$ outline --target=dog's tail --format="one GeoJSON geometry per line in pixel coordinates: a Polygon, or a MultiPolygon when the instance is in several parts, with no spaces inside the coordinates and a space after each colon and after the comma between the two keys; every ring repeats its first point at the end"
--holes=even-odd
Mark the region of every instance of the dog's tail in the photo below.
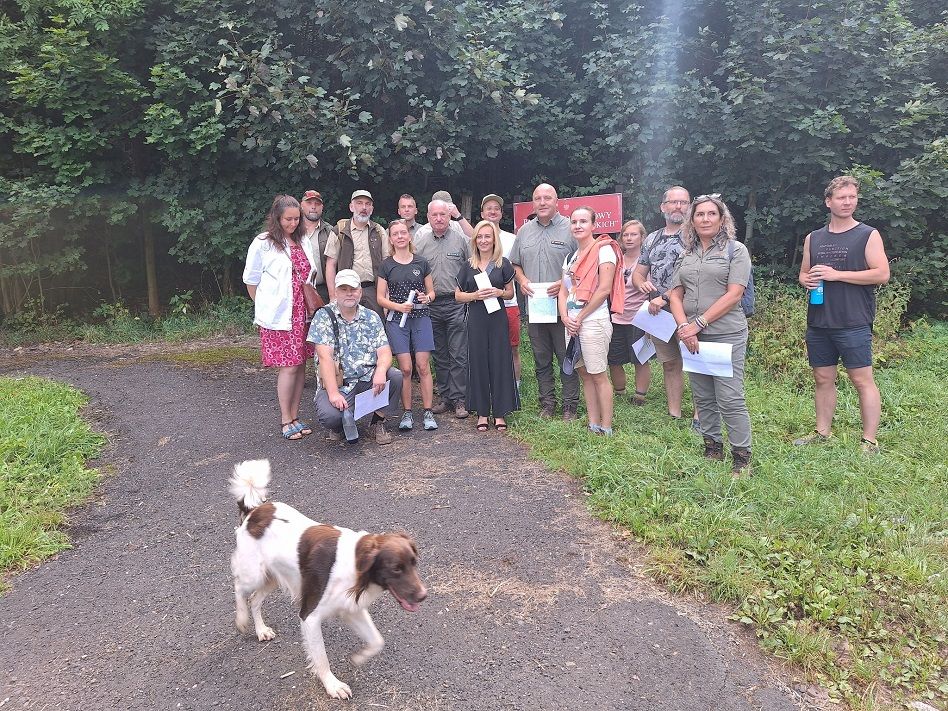
{"type": "Polygon", "coordinates": [[[267,489],[270,479],[270,463],[268,459],[248,460],[235,465],[229,484],[231,494],[237,499],[241,523],[251,510],[265,502],[267,495],[267,489]]]}

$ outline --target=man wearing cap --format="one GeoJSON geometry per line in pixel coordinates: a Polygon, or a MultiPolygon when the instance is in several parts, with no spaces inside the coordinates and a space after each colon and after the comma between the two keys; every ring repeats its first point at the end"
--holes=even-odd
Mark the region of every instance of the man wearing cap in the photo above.
{"type": "MultiPolygon", "coordinates": [[[[559,291],[564,260],[579,247],[570,230],[569,220],[557,212],[558,196],[554,187],[548,184],[541,184],[533,192],[533,206],[536,216],[523,225],[518,232],[509,259],[514,266],[518,285],[528,297],[535,294],[531,284],[535,282],[552,284],[545,291],[546,296],[556,297],[559,291]]],[[[565,329],[561,319],[554,323],[530,323],[528,330],[535,361],[542,417],[553,417],[556,406],[555,381],[553,371],[553,355],[562,366],[566,353],[565,329]]],[[[563,420],[576,420],[579,394],[579,381],[575,371],[568,375],[561,372],[563,411],[563,420]]]]}
{"type": "Polygon", "coordinates": [[[413,239],[422,225],[417,222],[416,219],[418,212],[416,200],[412,195],[406,193],[400,196],[397,205],[397,211],[400,219],[404,220],[413,239]]]}
{"type": "Polygon", "coordinates": [[[337,232],[329,236],[325,250],[326,262],[326,281],[331,299],[335,298],[333,283],[338,270],[353,269],[359,276],[362,289],[362,304],[382,316],[382,311],[377,302],[376,281],[382,260],[389,255],[389,248],[384,229],[378,224],[370,220],[374,204],[371,193],[366,190],[357,190],[352,193],[350,204],[352,219],[340,220],[337,226],[337,232]]]}
{"type": "Polygon", "coordinates": [[[429,262],[435,289],[435,299],[428,305],[434,335],[437,384],[441,403],[433,408],[434,414],[442,414],[453,409],[456,417],[464,419],[469,415],[465,407],[467,379],[467,328],[464,305],[454,300],[458,274],[470,255],[470,243],[462,230],[451,222],[451,209],[447,202],[435,198],[428,206],[428,224],[420,228],[414,241],[416,253],[429,262]]]}
{"type": "Polygon", "coordinates": [[[329,292],[326,281],[326,260],[325,251],[330,235],[334,232],[333,228],[322,219],[324,204],[321,194],[314,190],[307,190],[300,201],[305,234],[310,240],[318,254],[319,258],[314,270],[312,279],[317,291],[325,303],[329,301],[329,292]]]}
{"type": "Polygon", "coordinates": [[[306,340],[314,343],[320,380],[320,386],[314,399],[317,420],[327,429],[329,440],[340,440],[344,432],[347,441],[354,442],[360,437],[352,415],[356,395],[371,389],[378,396],[389,381],[388,407],[373,413],[370,429],[378,445],[387,445],[394,440],[384,427],[385,412],[400,402],[402,375],[399,369],[392,367],[392,353],[380,317],[374,312],[360,304],[363,289],[361,277],[352,269],[343,269],[333,276],[335,301],[316,311],[306,340]],[[338,358],[344,379],[341,387],[338,383],[335,363],[338,358]]]}
{"type": "MultiPolygon", "coordinates": [[[[516,237],[514,233],[505,231],[500,228],[500,221],[502,217],[503,200],[498,194],[488,194],[481,200],[481,218],[495,224],[498,228],[503,251],[503,256],[509,259],[516,237]]],[[[520,310],[516,293],[512,298],[504,301],[508,323],[510,343],[513,356],[515,377],[518,393],[520,388],[521,364],[519,349],[520,339],[520,310]]]]}

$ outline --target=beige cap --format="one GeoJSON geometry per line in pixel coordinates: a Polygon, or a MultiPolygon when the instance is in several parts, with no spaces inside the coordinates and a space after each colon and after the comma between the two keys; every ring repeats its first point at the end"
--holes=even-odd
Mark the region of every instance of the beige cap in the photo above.
{"type": "Polygon", "coordinates": [[[481,203],[482,210],[486,202],[491,201],[495,201],[503,208],[504,202],[503,198],[496,194],[488,194],[483,197],[481,203]]]}
{"type": "Polygon", "coordinates": [[[366,190],[355,190],[351,196],[350,201],[352,201],[359,197],[364,197],[375,202],[370,192],[366,190]]]}
{"type": "Polygon", "coordinates": [[[336,274],[335,279],[335,287],[337,288],[342,285],[346,285],[355,288],[359,288],[361,285],[361,281],[359,276],[353,269],[343,269],[336,274]]]}

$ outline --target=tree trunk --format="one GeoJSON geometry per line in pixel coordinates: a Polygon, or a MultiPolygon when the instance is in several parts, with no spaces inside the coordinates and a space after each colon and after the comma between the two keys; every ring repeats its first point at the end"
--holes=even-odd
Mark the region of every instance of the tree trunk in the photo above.
{"type": "Polygon", "coordinates": [[[155,260],[155,249],[153,227],[143,209],[141,217],[142,236],[148,299],[148,311],[151,316],[156,317],[160,314],[160,307],[155,260]]]}
{"type": "Polygon", "coordinates": [[[114,283],[110,251],[111,239],[107,237],[104,243],[105,258],[108,282],[110,289],[112,303],[116,303],[118,299],[114,283]]]}
{"type": "Polygon", "coordinates": [[[756,199],[757,175],[755,174],[752,178],[747,202],[747,206],[745,214],[745,232],[744,243],[748,250],[751,251],[751,243],[754,236],[754,232],[756,219],[756,199]]]}

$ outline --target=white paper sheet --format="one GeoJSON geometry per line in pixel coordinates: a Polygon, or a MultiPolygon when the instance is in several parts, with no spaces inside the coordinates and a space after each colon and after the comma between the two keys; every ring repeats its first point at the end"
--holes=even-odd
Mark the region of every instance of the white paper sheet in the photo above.
{"type": "Polygon", "coordinates": [[[679,346],[683,361],[683,371],[716,376],[733,377],[732,352],[733,344],[702,341],[699,345],[699,353],[693,354],[680,342],[679,346]]]}
{"type": "Polygon", "coordinates": [[[657,353],[651,339],[644,336],[633,343],[632,348],[637,359],[640,364],[645,364],[657,353]]]}
{"type": "Polygon", "coordinates": [[[677,325],[674,318],[669,312],[662,310],[655,316],[651,315],[648,311],[648,300],[640,308],[633,319],[632,323],[653,336],[658,338],[667,343],[675,332],[677,325]]]}
{"type": "Polygon", "coordinates": [[[388,407],[389,401],[390,385],[390,381],[387,381],[380,394],[376,396],[371,389],[356,395],[354,407],[354,419],[358,420],[368,414],[388,407]]]}
{"type": "MultiPolygon", "coordinates": [[[[480,272],[474,275],[475,283],[479,289],[493,288],[488,274],[484,272],[480,272]]],[[[502,306],[498,298],[492,297],[483,301],[484,304],[488,313],[493,313],[499,310],[502,306]]]]}
{"type": "Polygon", "coordinates": [[[528,305],[529,323],[556,323],[558,319],[557,297],[551,297],[547,295],[547,290],[552,286],[553,282],[531,282],[530,287],[533,291],[535,295],[527,297],[528,305]]]}

